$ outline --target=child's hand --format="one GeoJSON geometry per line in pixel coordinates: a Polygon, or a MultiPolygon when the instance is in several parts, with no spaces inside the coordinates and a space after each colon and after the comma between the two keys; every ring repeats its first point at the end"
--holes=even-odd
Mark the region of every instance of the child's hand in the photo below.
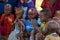
{"type": "Polygon", "coordinates": [[[36,36],[36,38],[43,39],[44,39],[44,35],[41,33],[37,33],[36,36]]]}
{"type": "Polygon", "coordinates": [[[11,23],[12,21],[12,19],[8,17],[8,19],[11,23]]]}
{"type": "Polygon", "coordinates": [[[18,22],[18,18],[16,18],[14,22],[14,23],[18,22]]]}
{"type": "Polygon", "coordinates": [[[35,31],[36,30],[32,30],[31,33],[31,35],[34,35],[35,31]]]}

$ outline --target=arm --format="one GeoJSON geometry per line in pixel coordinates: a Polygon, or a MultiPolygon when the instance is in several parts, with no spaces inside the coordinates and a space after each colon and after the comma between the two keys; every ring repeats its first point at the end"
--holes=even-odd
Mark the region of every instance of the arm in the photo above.
{"type": "Polygon", "coordinates": [[[12,16],[8,17],[8,19],[12,26],[14,22],[14,15],[10,15],[12,16]]]}
{"type": "Polygon", "coordinates": [[[5,14],[4,13],[1,17],[0,22],[1,25],[2,23],[3,22],[5,18],[5,14]]]}
{"type": "Polygon", "coordinates": [[[19,20],[20,25],[21,24],[23,32],[24,30],[25,32],[25,27],[24,20],[19,20]]]}
{"type": "Polygon", "coordinates": [[[37,30],[40,32],[40,30],[38,24],[34,22],[32,22],[32,24],[35,28],[37,30]]]}

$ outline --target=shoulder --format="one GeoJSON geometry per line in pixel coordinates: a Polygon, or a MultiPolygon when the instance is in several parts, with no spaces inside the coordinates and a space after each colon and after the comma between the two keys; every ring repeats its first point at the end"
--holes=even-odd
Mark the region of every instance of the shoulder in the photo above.
{"type": "Polygon", "coordinates": [[[5,17],[6,15],[7,14],[2,14],[2,17],[5,17]]]}

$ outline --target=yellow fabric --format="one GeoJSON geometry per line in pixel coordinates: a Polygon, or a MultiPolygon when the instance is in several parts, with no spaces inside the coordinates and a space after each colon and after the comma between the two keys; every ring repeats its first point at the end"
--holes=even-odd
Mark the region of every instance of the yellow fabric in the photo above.
{"type": "Polygon", "coordinates": [[[60,37],[58,35],[57,37],[50,35],[49,35],[44,39],[47,40],[60,40],[60,37]]]}
{"type": "Polygon", "coordinates": [[[46,31],[45,30],[45,26],[46,28],[47,24],[48,23],[44,22],[42,24],[42,32],[46,31]]]}

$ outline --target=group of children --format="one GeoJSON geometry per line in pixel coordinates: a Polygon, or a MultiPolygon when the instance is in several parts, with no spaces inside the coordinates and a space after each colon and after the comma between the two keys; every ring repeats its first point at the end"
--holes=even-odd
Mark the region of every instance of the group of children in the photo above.
{"type": "Polygon", "coordinates": [[[24,1],[21,0],[20,1],[22,4],[19,3],[18,7],[16,7],[14,8],[15,11],[14,11],[15,15],[13,13],[11,13],[12,12],[12,6],[10,4],[7,4],[4,6],[4,13],[2,15],[0,19],[0,40],[60,40],[60,10],[57,10],[55,13],[55,14],[53,18],[51,18],[51,11],[47,9],[43,9],[41,12],[41,13],[39,13],[37,18],[37,11],[36,8],[34,6],[33,7],[30,5],[30,6],[28,6],[29,4],[27,4],[27,6],[24,4],[24,1]],[[26,16],[27,18],[25,18],[26,16]],[[27,9],[29,9],[27,10],[27,9]],[[28,11],[26,12],[26,11],[28,11]],[[27,7],[28,6],[28,7],[27,7]]]}

